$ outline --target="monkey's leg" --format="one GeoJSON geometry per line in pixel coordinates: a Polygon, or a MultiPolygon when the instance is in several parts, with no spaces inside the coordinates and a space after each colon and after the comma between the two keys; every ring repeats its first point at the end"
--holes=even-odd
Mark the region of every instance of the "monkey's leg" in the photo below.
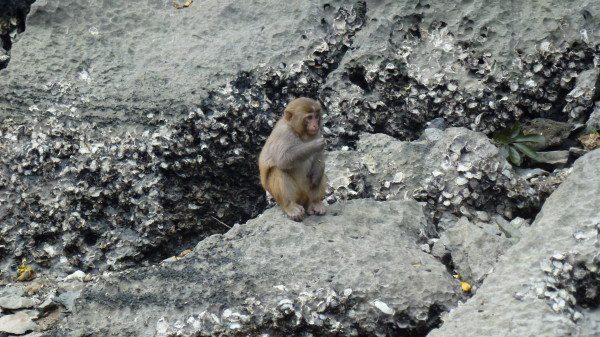
{"type": "Polygon", "coordinates": [[[310,202],[307,209],[308,214],[315,215],[322,215],[326,213],[325,207],[322,201],[324,198],[327,186],[327,179],[324,174],[319,185],[316,189],[311,190],[310,197],[310,202]]]}
{"type": "Polygon", "coordinates": [[[290,219],[297,221],[301,221],[305,214],[305,208],[298,203],[298,199],[301,192],[293,178],[288,174],[278,169],[274,168],[268,180],[269,190],[273,197],[290,219]]]}

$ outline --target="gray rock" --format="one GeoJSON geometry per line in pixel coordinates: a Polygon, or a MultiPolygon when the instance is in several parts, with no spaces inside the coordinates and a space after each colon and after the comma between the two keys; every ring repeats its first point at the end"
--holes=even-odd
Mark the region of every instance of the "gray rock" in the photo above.
{"type": "Polygon", "coordinates": [[[548,199],[530,228],[524,231],[521,240],[509,249],[499,260],[494,269],[474,296],[466,303],[451,311],[440,328],[432,331],[428,337],[459,336],[589,336],[588,332],[597,324],[597,310],[580,310],[575,304],[584,305],[591,300],[588,296],[598,289],[598,283],[586,281],[599,278],[597,237],[599,233],[599,221],[597,209],[600,204],[600,176],[596,173],[600,163],[600,150],[595,150],[576,161],[570,176],[548,199]],[[547,291],[552,289],[564,289],[560,292],[547,291]],[[583,322],[580,330],[577,321],[583,322]]]}
{"type": "Polygon", "coordinates": [[[426,123],[426,127],[429,128],[433,128],[441,130],[443,130],[447,127],[445,119],[441,117],[438,117],[426,123]]]}
{"type": "Polygon", "coordinates": [[[517,241],[521,237],[521,233],[519,228],[521,227],[520,221],[514,221],[518,219],[523,220],[519,218],[514,219],[510,222],[506,220],[502,217],[498,215],[493,217],[493,222],[497,225],[500,230],[505,236],[506,238],[513,239],[512,242],[517,241]]]}
{"type": "Polygon", "coordinates": [[[81,295],[81,291],[66,291],[57,296],[55,300],[56,302],[61,304],[69,311],[74,311],[75,307],[75,302],[81,295]]]}
{"type": "Polygon", "coordinates": [[[248,9],[234,1],[224,2],[215,1],[178,10],[173,9],[171,2],[160,4],[118,4],[110,12],[99,6],[42,0],[37,2],[29,18],[32,34],[22,45],[30,46],[17,58],[21,63],[2,71],[3,85],[0,89],[0,133],[3,140],[3,154],[0,158],[0,217],[6,220],[0,228],[0,247],[11,253],[0,255],[0,269],[9,268],[16,258],[32,253],[49,268],[65,275],[79,269],[86,271],[117,270],[174,255],[212,234],[226,231],[230,225],[259,215],[267,205],[256,176],[256,161],[260,148],[286,103],[298,95],[317,97],[317,90],[345,52],[353,33],[361,27],[365,16],[365,3],[345,2],[339,5],[291,4],[285,9],[280,5],[248,3],[248,9]],[[212,58],[232,61],[225,65],[193,67],[212,58]],[[220,26],[244,25],[246,19],[255,28],[228,32],[220,26]],[[45,67],[34,70],[39,55],[44,59],[45,67]],[[243,11],[245,20],[235,18],[243,11]],[[255,47],[263,40],[266,47],[255,47]],[[173,52],[184,56],[171,58],[173,52]]]}
{"type": "Polygon", "coordinates": [[[89,283],[76,304],[77,309],[62,326],[59,335],[75,330],[95,335],[129,334],[170,335],[178,333],[185,335],[259,335],[263,333],[287,335],[310,331],[316,335],[361,333],[369,335],[382,334],[402,334],[426,330],[437,318],[429,312],[434,307],[442,311],[460,297],[460,287],[441,263],[418,247],[427,226],[422,207],[414,201],[377,201],[361,199],[328,206],[328,214],[321,217],[310,216],[300,223],[287,220],[279,208],[269,209],[261,216],[242,225],[237,225],[226,234],[212,236],[197,245],[193,253],[182,259],[157,266],[117,273],[89,283]]]}
{"type": "Polygon", "coordinates": [[[557,146],[563,143],[570,135],[572,127],[569,123],[560,122],[543,118],[536,118],[527,122],[523,127],[523,132],[526,134],[536,134],[544,136],[544,143],[530,143],[531,147],[536,150],[542,150],[553,146],[557,146]]]}
{"type": "MultiPolygon", "coordinates": [[[[354,147],[361,132],[385,133],[399,139],[417,139],[428,121],[443,119],[446,125],[462,126],[489,134],[508,123],[534,115],[557,118],[564,93],[584,86],[585,71],[595,68],[597,36],[591,32],[599,23],[594,0],[532,2],[511,10],[501,0],[427,4],[411,1],[324,1],[296,3],[208,1],[176,11],[170,1],[158,3],[117,2],[108,10],[94,1],[36,1],[27,20],[28,28],[11,51],[11,66],[0,71],[0,131],[4,146],[0,160],[0,215],[4,220],[0,232],[0,246],[10,253],[0,255],[0,269],[6,269],[18,257],[31,253],[48,268],[61,272],[117,270],[170,257],[199,240],[260,214],[267,202],[256,178],[256,155],[287,101],[301,95],[319,98],[324,107],[325,134],[331,147],[354,147]],[[533,21],[529,11],[537,13],[533,21]]],[[[479,160],[483,182],[467,181],[475,186],[468,197],[456,195],[460,190],[452,167],[469,162],[455,153],[442,177],[429,181],[421,196],[437,214],[446,210],[462,215],[498,204],[497,211],[508,218],[539,209],[535,191],[524,190],[518,179],[503,177],[492,181],[505,167],[482,167],[496,160],[479,160]],[[454,196],[441,202],[436,200],[445,193],[454,196]],[[449,191],[440,189],[441,183],[449,183],[449,191]]],[[[394,196],[402,176],[395,173],[389,179],[372,185],[380,199],[394,196]]],[[[589,110],[590,99],[572,94],[566,112],[589,110]]],[[[356,185],[347,193],[369,194],[356,185]]],[[[440,136],[427,130],[426,136],[440,136]]]]}
{"type": "Polygon", "coordinates": [[[414,142],[401,142],[383,134],[363,134],[358,142],[356,151],[334,151],[328,154],[326,170],[332,188],[329,201],[371,197],[381,200],[402,199],[415,197],[420,201],[427,201],[430,210],[440,217],[444,211],[449,211],[458,216],[476,217],[477,211],[498,212],[511,214],[516,209],[535,209],[539,204],[539,197],[535,190],[529,187],[526,182],[515,174],[513,168],[498,154],[498,150],[485,135],[462,128],[449,128],[443,131],[428,127],[424,133],[436,134],[414,142]]]}
{"type": "Polygon", "coordinates": [[[20,48],[13,49],[11,67],[3,70],[0,76],[6,81],[0,90],[0,106],[12,112],[34,104],[44,112],[58,99],[78,109],[77,113],[108,119],[137,117],[140,122],[148,114],[187,114],[186,108],[193,109],[201,99],[199,95],[211,88],[226,84],[240,71],[247,71],[261,64],[265,66],[277,66],[283,62],[290,64],[301,61],[307,50],[314,49],[325,36],[325,31],[313,28],[319,26],[324,6],[311,3],[263,5],[254,2],[220,1],[212,0],[193,3],[190,7],[179,10],[174,8],[171,1],[143,5],[132,2],[116,2],[110,11],[93,5],[94,1],[81,2],[70,0],[57,2],[42,0],[34,3],[28,18],[28,30],[19,42],[20,48]],[[20,88],[19,84],[25,77],[33,85],[20,88]],[[38,68],[42,59],[45,66],[38,68]]]}
{"type": "Polygon", "coordinates": [[[15,31],[18,33],[23,33],[26,26],[26,17],[30,10],[31,3],[36,0],[6,0],[1,2],[0,3],[0,69],[5,68],[9,63],[11,54],[10,53],[13,43],[16,37],[15,31]]]}
{"type": "Polygon", "coordinates": [[[561,150],[559,151],[550,151],[538,152],[538,157],[537,161],[541,163],[548,164],[558,167],[564,167],[568,163],[569,157],[569,151],[565,150],[561,150]]]}
{"type": "Polygon", "coordinates": [[[442,244],[449,252],[456,269],[462,276],[463,280],[472,283],[478,283],[482,281],[495,264],[499,256],[511,245],[506,237],[491,234],[462,217],[455,225],[448,229],[441,235],[440,240],[435,243],[433,250],[436,251],[436,246],[442,244]]]}
{"type": "Polygon", "coordinates": [[[550,173],[547,171],[539,168],[525,169],[522,168],[518,168],[514,170],[519,176],[527,180],[535,177],[548,175],[550,173]]]}
{"type": "Polygon", "coordinates": [[[600,68],[596,66],[592,68],[584,71],[578,74],[574,88],[568,94],[565,99],[567,103],[563,109],[563,112],[567,113],[570,120],[578,122],[583,122],[583,112],[593,107],[595,95],[597,91],[597,86],[599,82],[600,68]]]}
{"type": "Polygon", "coordinates": [[[1,288],[0,289],[0,297],[13,296],[21,297],[25,294],[24,287],[19,285],[8,285],[1,288]]]}
{"type": "Polygon", "coordinates": [[[584,155],[590,151],[585,149],[574,147],[570,147],[568,151],[569,151],[569,155],[573,157],[574,158],[578,158],[584,155]]]}
{"type": "MultiPolygon", "coordinates": [[[[387,133],[401,139],[416,139],[422,129],[413,127],[442,116],[449,125],[466,127],[489,134],[528,113],[562,120],[565,114],[578,112],[592,101],[584,99],[575,99],[564,112],[554,110],[556,100],[564,95],[565,87],[572,91],[578,74],[594,68],[594,41],[587,52],[575,52],[577,59],[588,58],[580,68],[580,62],[547,62],[549,56],[563,49],[572,40],[598,41],[598,37],[593,32],[599,18],[586,9],[584,13],[558,1],[529,3],[518,10],[508,9],[502,1],[476,1],[470,2],[444,2],[424,4],[412,1],[387,1],[367,2],[367,18],[363,27],[354,35],[352,46],[342,59],[339,66],[328,76],[323,95],[330,116],[351,126],[344,128],[344,136],[356,138],[361,131],[387,133]],[[557,18],[563,15],[571,19],[568,25],[557,18]],[[516,37],[505,32],[518,31],[523,33],[516,37]],[[564,26],[569,26],[563,36],[561,32],[564,26]],[[535,13],[536,19],[531,19],[531,13],[535,13]]],[[[596,4],[591,1],[576,2],[580,8],[596,8],[596,4]]]]}
{"type": "Polygon", "coordinates": [[[596,102],[595,106],[586,123],[586,131],[589,132],[596,131],[600,131],[600,102],[596,102]]]}
{"type": "Polygon", "coordinates": [[[37,332],[33,332],[25,335],[22,336],[25,337],[44,337],[43,333],[37,332]]]}
{"type": "Polygon", "coordinates": [[[13,310],[27,308],[31,308],[36,305],[36,301],[31,298],[12,295],[0,297],[0,307],[6,309],[13,310]]]}
{"type": "Polygon", "coordinates": [[[17,335],[22,335],[29,331],[34,330],[37,326],[27,314],[23,312],[17,312],[17,313],[0,317],[0,332],[17,335]]]}

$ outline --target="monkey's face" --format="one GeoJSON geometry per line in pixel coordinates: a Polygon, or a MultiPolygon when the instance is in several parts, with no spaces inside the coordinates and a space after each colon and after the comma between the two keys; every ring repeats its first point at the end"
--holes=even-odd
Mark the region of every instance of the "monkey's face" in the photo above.
{"type": "Polygon", "coordinates": [[[317,101],[307,98],[301,97],[289,103],[284,112],[284,118],[298,136],[302,138],[307,136],[312,137],[318,135],[321,125],[321,106],[317,101]]]}
{"type": "Polygon", "coordinates": [[[318,134],[320,126],[320,123],[319,118],[320,120],[319,114],[315,112],[316,113],[308,113],[305,115],[304,122],[306,133],[310,136],[314,136],[318,134]]]}

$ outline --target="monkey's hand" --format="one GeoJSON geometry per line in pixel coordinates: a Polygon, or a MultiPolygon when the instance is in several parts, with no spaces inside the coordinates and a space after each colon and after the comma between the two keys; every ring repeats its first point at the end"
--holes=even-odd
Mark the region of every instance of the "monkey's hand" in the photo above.
{"type": "Polygon", "coordinates": [[[326,142],[324,138],[322,137],[320,137],[314,140],[313,141],[315,145],[316,149],[318,149],[318,151],[322,151],[325,147],[326,146],[326,142]]]}

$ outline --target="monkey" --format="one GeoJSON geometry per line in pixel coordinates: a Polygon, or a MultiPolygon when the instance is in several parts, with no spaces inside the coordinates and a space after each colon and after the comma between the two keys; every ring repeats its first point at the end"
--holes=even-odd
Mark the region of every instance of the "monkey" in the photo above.
{"type": "Polygon", "coordinates": [[[310,215],[322,215],[327,213],[322,202],[324,198],[327,185],[327,178],[324,173],[325,167],[325,155],[324,150],[326,143],[322,135],[321,105],[318,101],[304,97],[300,97],[291,101],[284,110],[283,116],[279,119],[260,152],[259,161],[260,180],[263,188],[270,193],[289,218],[295,221],[301,221],[307,212],[310,215]]]}

